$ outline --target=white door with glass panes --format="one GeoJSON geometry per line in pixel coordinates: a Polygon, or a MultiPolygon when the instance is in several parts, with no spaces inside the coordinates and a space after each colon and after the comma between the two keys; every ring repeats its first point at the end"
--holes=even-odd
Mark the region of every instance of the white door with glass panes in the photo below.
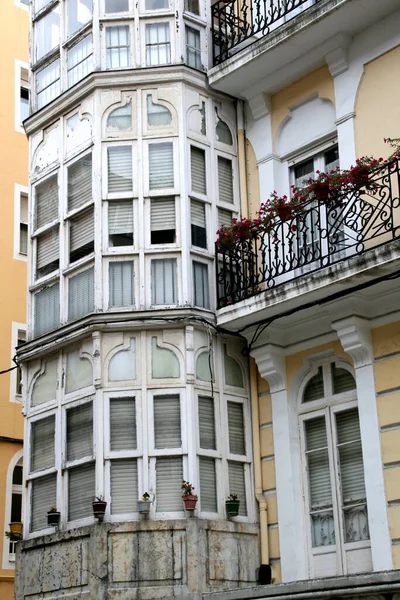
{"type": "Polygon", "coordinates": [[[369,571],[372,567],[362,449],[355,381],[350,371],[330,361],[320,366],[316,374],[311,377],[303,389],[299,423],[304,475],[305,518],[308,537],[311,576],[322,577],[369,571]]]}

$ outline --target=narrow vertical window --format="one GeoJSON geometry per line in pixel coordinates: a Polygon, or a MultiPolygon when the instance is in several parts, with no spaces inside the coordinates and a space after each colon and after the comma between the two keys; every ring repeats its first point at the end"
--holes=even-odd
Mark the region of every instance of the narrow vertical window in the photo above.
{"type": "Polygon", "coordinates": [[[200,31],[191,27],[186,26],[186,61],[187,65],[196,69],[202,69],[201,54],[201,40],[200,31]]]}
{"type": "Polygon", "coordinates": [[[149,126],[158,127],[170,125],[172,122],[172,115],[170,111],[164,106],[160,104],[153,102],[151,95],[147,95],[147,121],[149,126]]]}
{"type": "Polygon", "coordinates": [[[60,302],[59,283],[41,290],[34,295],[34,328],[35,336],[38,336],[55,329],[59,326],[60,320],[60,302]]]}
{"type": "Polygon", "coordinates": [[[134,278],[133,261],[121,261],[119,262],[110,262],[109,267],[109,306],[114,307],[133,306],[134,302],[134,278]]]}
{"type": "Polygon", "coordinates": [[[44,68],[37,72],[36,77],[37,108],[39,109],[49,103],[61,93],[60,82],[60,60],[57,59],[44,68]]]}
{"type": "Polygon", "coordinates": [[[207,194],[206,177],[206,160],[205,151],[201,149],[191,145],[190,160],[191,158],[191,183],[192,191],[201,194],[207,194]]]}
{"type": "Polygon", "coordinates": [[[27,69],[21,68],[20,83],[20,123],[22,124],[25,119],[29,116],[29,92],[28,73],[27,69]]]}
{"type": "Polygon", "coordinates": [[[109,246],[113,247],[126,246],[132,246],[134,241],[133,230],[133,212],[132,201],[117,201],[109,201],[108,206],[108,220],[109,246]]]}
{"type": "Polygon", "coordinates": [[[67,36],[71,35],[89,21],[91,20],[92,16],[92,0],[66,0],[67,20],[67,36]]]}
{"type": "MultiPolygon", "coordinates": [[[[20,367],[17,368],[16,379],[16,384],[15,391],[16,395],[21,396],[22,394],[22,372],[20,367]]],[[[17,335],[17,348],[26,342],[26,331],[20,330],[18,330],[17,335]]]]}
{"type": "Polygon", "coordinates": [[[107,68],[126,68],[130,66],[130,51],[129,28],[128,26],[115,26],[106,28],[106,48],[107,68]]]}
{"type": "Polygon", "coordinates": [[[20,212],[19,235],[19,253],[27,256],[28,244],[28,196],[22,192],[20,195],[20,212]]]}
{"type": "Polygon", "coordinates": [[[208,265],[198,262],[193,262],[193,269],[194,291],[194,305],[209,309],[210,307],[209,291],[208,270],[208,265]]]}
{"type": "Polygon", "coordinates": [[[82,317],[94,311],[94,269],[90,268],[68,279],[68,320],[71,321],[82,317]]]}
{"type": "Polygon", "coordinates": [[[68,87],[73,85],[82,79],[93,70],[93,46],[92,35],[88,35],[73,46],[71,48],[68,52],[68,63],[67,67],[68,75],[68,87]]]}
{"type": "Polygon", "coordinates": [[[233,180],[232,161],[223,157],[218,156],[218,177],[219,197],[219,201],[229,203],[233,203],[234,199],[233,192],[233,180]]]}
{"type": "Polygon", "coordinates": [[[149,144],[149,186],[150,190],[169,188],[174,188],[174,171],[173,148],[172,142],[165,142],[163,143],[149,144]]]}
{"type": "Polygon", "coordinates": [[[200,13],[199,4],[199,0],[185,0],[185,10],[192,13],[192,14],[199,15],[200,13]]]}
{"type": "Polygon", "coordinates": [[[205,205],[202,201],[192,200],[191,203],[191,237],[192,245],[200,248],[207,249],[206,219],[206,214],[205,205]]]}
{"type": "Polygon", "coordinates": [[[173,305],[177,304],[177,271],[176,259],[160,259],[151,261],[151,274],[152,296],[152,305],[173,305]]]}
{"type": "Polygon", "coordinates": [[[175,243],[176,234],[175,197],[170,198],[152,199],[151,202],[151,244],[168,244],[175,243]]]}
{"type": "Polygon", "coordinates": [[[133,192],[132,162],[132,147],[127,145],[122,146],[109,146],[107,150],[108,154],[108,192],[112,193],[133,192]]]}
{"type": "Polygon", "coordinates": [[[170,64],[171,60],[170,34],[169,23],[162,23],[146,24],[145,37],[146,35],[146,65],[150,66],[170,64]]]}

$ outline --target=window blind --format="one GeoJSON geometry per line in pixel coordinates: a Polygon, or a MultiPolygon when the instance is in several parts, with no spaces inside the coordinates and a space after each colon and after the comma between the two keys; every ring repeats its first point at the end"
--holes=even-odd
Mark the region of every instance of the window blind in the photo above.
{"type": "Polygon", "coordinates": [[[181,435],[181,426],[180,399],[179,395],[174,395],[166,396],[154,396],[154,430],[155,446],[157,449],[166,448],[178,448],[182,446],[181,435]]]}
{"type": "Polygon", "coordinates": [[[229,203],[233,203],[234,200],[233,195],[233,180],[232,161],[228,159],[218,156],[218,173],[219,195],[219,201],[229,203]]]}
{"type": "Polygon", "coordinates": [[[67,410],[67,436],[66,440],[67,450],[67,461],[74,461],[83,458],[93,456],[93,412],[92,401],[67,410]]]}
{"type": "Polygon", "coordinates": [[[176,263],[176,259],[162,259],[151,261],[151,274],[152,296],[152,305],[169,305],[177,303],[177,286],[176,263]]]}
{"type": "Polygon", "coordinates": [[[193,191],[202,194],[207,194],[206,185],[206,166],[205,151],[201,149],[191,145],[191,182],[193,191]]]}
{"type": "Polygon", "coordinates": [[[175,230],[176,225],[175,206],[175,197],[167,197],[169,198],[155,199],[151,200],[151,231],[170,230],[175,230]]]}
{"type": "Polygon", "coordinates": [[[200,487],[200,495],[201,511],[216,512],[218,511],[217,498],[216,473],[215,472],[215,459],[200,456],[199,461],[200,487]]]}
{"type": "Polygon", "coordinates": [[[58,327],[60,319],[60,309],[59,284],[57,284],[36,293],[34,297],[34,328],[35,336],[41,335],[58,327]]]}
{"type": "Polygon", "coordinates": [[[93,252],[94,250],[94,209],[93,206],[89,209],[70,219],[70,262],[75,261],[93,252]]]}
{"type": "Polygon", "coordinates": [[[134,303],[134,265],[133,261],[122,261],[120,262],[113,262],[109,263],[109,307],[115,307],[132,306],[134,303]]]}
{"type": "Polygon", "coordinates": [[[94,269],[91,268],[70,278],[68,284],[68,317],[70,321],[77,319],[94,311],[94,269]]]}
{"type": "Polygon", "coordinates": [[[165,143],[149,144],[149,188],[152,189],[174,188],[174,176],[173,153],[173,144],[170,142],[163,142],[165,143]]]}
{"type": "Polygon", "coordinates": [[[69,469],[68,474],[68,521],[72,521],[93,515],[92,502],[95,495],[95,464],[92,463],[69,469]]]}
{"type": "Polygon", "coordinates": [[[56,474],[52,474],[44,477],[33,480],[31,484],[31,522],[30,531],[38,531],[47,527],[47,507],[57,507],[56,480],[56,474]]]}
{"type": "Polygon", "coordinates": [[[74,210],[86,203],[92,201],[92,155],[90,153],[74,163],[68,168],[68,211],[74,210]]]}
{"type": "Polygon", "coordinates": [[[120,514],[137,512],[138,508],[137,502],[138,496],[138,484],[137,459],[124,459],[122,460],[112,460],[110,467],[111,506],[111,514],[120,514]]]}
{"type": "Polygon", "coordinates": [[[324,387],[323,374],[322,367],[318,367],[318,374],[311,378],[307,384],[304,390],[302,402],[308,402],[323,398],[324,396],[324,387]]]}
{"type": "Polygon", "coordinates": [[[245,465],[242,463],[233,462],[229,461],[228,464],[229,490],[229,494],[236,494],[240,500],[239,515],[242,516],[246,516],[247,514],[246,490],[245,485],[245,474],[244,469],[245,465]]]}
{"type": "Polygon", "coordinates": [[[306,449],[308,472],[310,500],[311,510],[316,509],[332,507],[332,500],[331,479],[327,441],[325,417],[321,416],[305,421],[305,427],[306,449]]]}
{"type": "Polygon", "coordinates": [[[346,504],[365,499],[366,497],[364,478],[364,472],[358,411],[357,408],[345,411],[336,414],[337,444],[338,445],[340,469],[340,478],[342,490],[342,498],[343,504],[346,504]]]}
{"type": "Polygon", "coordinates": [[[37,277],[43,276],[59,268],[59,226],[53,228],[41,235],[37,237],[37,277]]]}
{"type": "Polygon", "coordinates": [[[245,442],[245,433],[243,411],[243,405],[235,402],[227,402],[228,418],[229,442],[230,453],[241,455],[246,455],[245,442]]]}
{"type": "Polygon", "coordinates": [[[110,451],[137,449],[136,421],[136,411],[135,398],[111,398],[110,402],[110,451]]]}
{"type": "Polygon", "coordinates": [[[218,225],[219,227],[223,225],[230,227],[232,224],[232,219],[233,215],[231,211],[229,211],[222,209],[218,209],[218,225]]]}
{"type": "Polygon", "coordinates": [[[54,221],[58,218],[58,181],[57,176],[53,176],[42,183],[37,185],[35,189],[36,208],[35,213],[35,230],[45,225],[54,221]]]}
{"type": "Polygon", "coordinates": [[[132,146],[110,146],[108,149],[108,193],[114,193],[129,192],[133,191],[132,164],[132,146]]]}
{"type": "Polygon", "coordinates": [[[212,398],[201,396],[199,396],[198,401],[199,429],[200,447],[204,449],[211,449],[216,450],[215,425],[214,402],[212,398]]]}
{"type": "Polygon", "coordinates": [[[49,417],[33,422],[31,426],[31,435],[30,472],[43,470],[54,466],[55,428],[55,419],[54,415],[49,417]]]}
{"type": "Polygon", "coordinates": [[[157,512],[178,511],[183,511],[181,483],[183,479],[183,461],[182,457],[164,457],[156,459],[156,504],[157,512]]]}
{"type": "Polygon", "coordinates": [[[337,368],[335,364],[332,362],[331,369],[333,384],[333,393],[337,394],[356,389],[356,383],[354,378],[350,372],[345,369],[341,368],[337,368]]]}
{"type": "Polygon", "coordinates": [[[194,293],[194,301],[195,305],[206,308],[210,308],[209,289],[208,274],[208,266],[202,263],[193,262],[194,293]]]}
{"type": "Polygon", "coordinates": [[[21,193],[20,198],[20,222],[26,224],[28,223],[28,196],[25,194],[21,193]]]}
{"type": "Polygon", "coordinates": [[[133,210],[132,201],[110,201],[108,207],[108,223],[110,240],[110,244],[114,246],[133,245],[133,210]]]}

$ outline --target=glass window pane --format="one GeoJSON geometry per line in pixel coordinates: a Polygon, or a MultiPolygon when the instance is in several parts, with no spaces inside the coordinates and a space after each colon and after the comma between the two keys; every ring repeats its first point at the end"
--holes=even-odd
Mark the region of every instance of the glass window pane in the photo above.
{"type": "Polygon", "coordinates": [[[58,5],[53,8],[53,9],[40,19],[39,19],[35,25],[35,40],[36,60],[38,60],[49,52],[59,44],[60,40],[60,10],[58,5]]]}
{"type": "Polygon", "coordinates": [[[147,120],[149,126],[166,126],[172,124],[172,115],[170,111],[164,106],[160,104],[154,103],[151,95],[147,95],[147,120]]]}
{"type": "Polygon", "coordinates": [[[133,261],[122,261],[120,262],[111,262],[109,265],[109,306],[113,307],[134,306],[134,265],[133,261]]]}
{"type": "Polygon", "coordinates": [[[92,268],[75,275],[68,280],[68,317],[69,321],[77,319],[86,315],[94,311],[94,269],[92,268]]]}
{"type": "Polygon", "coordinates": [[[115,26],[106,28],[106,44],[107,68],[125,68],[130,66],[130,51],[129,28],[128,26],[115,26]]]}
{"type": "Polygon", "coordinates": [[[132,128],[132,103],[130,98],[125,106],[119,107],[112,111],[109,115],[107,119],[107,132],[111,133],[113,132],[126,131],[130,131],[132,128]]]}
{"type": "Polygon", "coordinates": [[[200,456],[199,461],[200,489],[200,496],[201,510],[208,512],[218,512],[216,477],[215,466],[215,459],[200,456]]]}
{"type": "Polygon", "coordinates": [[[137,512],[138,486],[137,459],[125,459],[123,460],[112,460],[110,467],[111,506],[111,514],[123,514],[137,512]]]}
{"type": "Polygon", "coordinates": [[[127,398],[114,398],[110,399],[110,451],[137,449],[136,423],[136,409],[135,398],[127,398]]]}
{"type": "Polygon", "coordinates": [[[95,467],[94,463],[73,468],[68,471],[68,520],[70,521],[86,517],[93,516],[92,502],[95,495],[95,467]]]}
{"type": "Polygon", "coordinates": [[[92,16],[92,0],[66,0],[67,8],[67,34],[68,36],[72,34],[79,29],[86,23],[91,20],[92,16]]]}
{"type": "Polygon", "coordinates": [[[93,452],[93,410],[92,401],[67,410],[67,429],[66,433],[67,457],[67,461],[72,461],[83,458],[92,456],[93,452]]]}
{"type": "Polygon", "coordinates": [[[318,367],[318,374],[311,378],[307,384],[304,390],[302,402],[308,402],[323,398],[324,396],[324,387],[323,374],[322,367],[318,367]]]}
{"type": "Polygon", "coordinates": [[[44,68],[37,72],[36,79],[37,103],[38,110],[39,109],[46,105],[60,94],[60,60],[57,59],[44,68]]]}
{"type": "Polygon", "coordinates": [[[240,500],[239,513],[240,516],[246,516],[247,514],[246,490],[245,483],[245,473],[244,469],[245,465],[242,463],[233,462],[229,461],[228,464],[229,488],[229,495],[237,495],[239,500],[240,500]]]}
{"type": "Polygon", "coordinates": [[[49,417],[33,422],[31,426],[31,435],[30,472],[43,470],[54,466],[55,456],[55,419],[54,415],[49,417]]]}
{"type": "Polygon", "coordinates": [[[176,511],[182,511],[183,509],[181,484],[183,479],[183,461],[182,457],[167,457],[156,459],[156,508],[157,512],[176,511]]]}
{"type": "Polygon", "coordinates": [[[128,11],[129,7],[129,0],[105,0],[105,12],[108,13],[115,13],[128,11]]]}
{"type": "Polygon", "coordinates": [[[70,87],[82,79],[93,70],[94,66],[93,61],[93,48],[92,35],[90,34],[73,46],[71,48],[68,52],[68,84],[70,87]]]}
{"type": "Polygon", "coordinates": [[[66,370],[66,393],[68,393],[92,385],[93,379],[92,365],[89,359],[81,357],[79,348],[67,353],[66,370]]]}
{"type": "Polygon", "coordinates": [[[31,486],[31,518],[30,531],[36,531],[47,528],[47,511],[49,508],[57,506],[57,499],[56,488],[57,476],[54,474],[48,476],[39,478],[32,481],[31,486]]]}
{"type": "Polygon", "coordinates": [[[146,10],[157,10],[161,9],[168,8],[168,0],[146,0],[145,5],[146,10]]]}
{"type": "Polygon", "coordinates": [[[176,259],[152,260],[151,263],[151,274],[152,296],[152,305],[175,305],[177,302],[177,271],[176,259]]]}
{"type": "Polygon", "coordinates": [[[245,431],[243,410],[243,406],[241,403],[231,402],[227,402],[228,416],[229,446],[229,450],[231,454],[246,455],[245,440],[245,431]]]}
{"type": "Polygon", "coordinates": [[[171,396],[154,396],[154,428],[155,448],[178,448],[182,445],[181,436],[181,424],[180,401],[179,395],[171,396]]]}
{"type": "Polygon", "coordinates": [[[198,399],[199,432],[200,447],[203,449],[209,449],[216,450],[215,422],[214,405],[214,399],[208,397],[200,396],[198,399]]]}

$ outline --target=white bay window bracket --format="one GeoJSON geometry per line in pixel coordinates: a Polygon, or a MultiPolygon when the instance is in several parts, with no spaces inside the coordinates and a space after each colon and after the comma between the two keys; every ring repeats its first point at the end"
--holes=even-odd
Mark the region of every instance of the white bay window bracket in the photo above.
{"type": "Polygon", "coordinates": [[[380,440],[380,436],[373,364],[373,351],[369,320],[355,316],[351,316],[332,323],[332,327],[336,331],[344,351],[352,357],[354,364],[356,380],[364,469],[373,567],[373,571],[382,571],[392,569],[391,541],[389,531],[385,493],[380,440]]]}

